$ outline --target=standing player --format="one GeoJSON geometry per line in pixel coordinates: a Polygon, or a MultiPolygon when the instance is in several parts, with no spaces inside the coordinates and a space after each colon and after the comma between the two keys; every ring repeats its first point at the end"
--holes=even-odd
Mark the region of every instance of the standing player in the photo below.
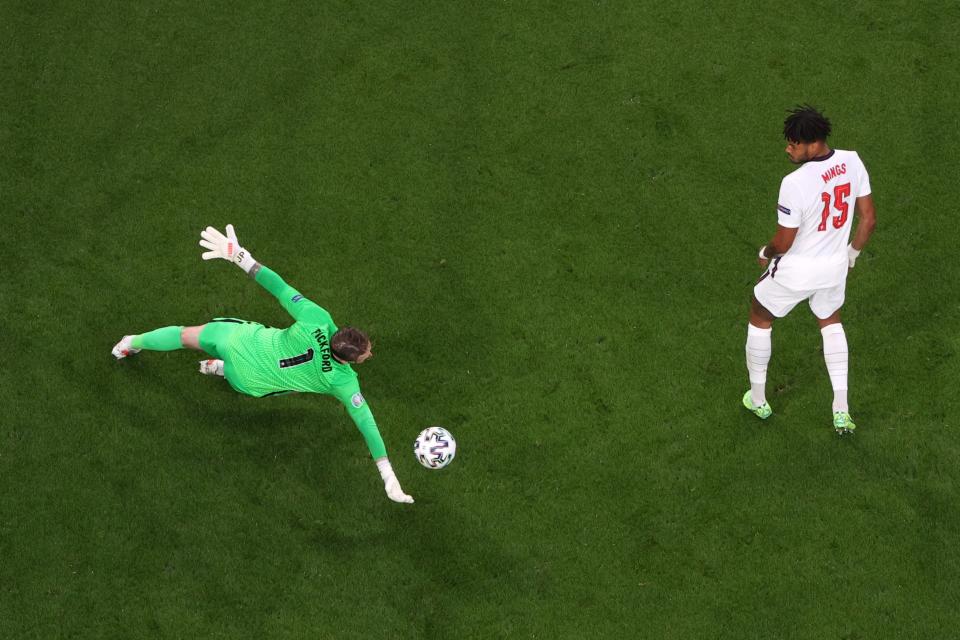
{"type": "Polygon", "coordinates": [[[357,375],[349,365],[359,364],[372,357],[370,339],[361,331],[353,327],[338,328],[327,311],[309,300],[284,282],[279,275],[254,260],[250,253],[239,246],[233,226],[228,224],[226,237],[211,226],[202,232],[200,245],[208,250],[201,256],[205,260],[220,258],[235,263],[273,295],[294,319],[294,324],[285,329],[268,328],[258,323],[230,318],[218,318],[204,325],[189,327],[173,326],[157,329],[143,334],[125,336],[111,351],[118,360],[143,350],[167,351],[185,348],[203,350],[214,358],[200,362],[200,373],[223,376],[237,392],[257,397],[262,397],[293,392],[311,392],[332,395],[342,402],[363,436],[380,472],[388,497],[395,502],[414,503],[413,498],[403,492],[388,459],[384,443],[372,414],[360,391],[357,375]]]}
{"type": "Polygon", "coordinates": [[[807,300],[821,330],[825,362],[833,389],[833,427],[839,434],[852,433],[856,427],[850,415],[848,405],[848,347],[839,311],[844,301],[846,277],[875,228],[876,218],[868,174],[857,152],[829,148],[826,140],[831,131],[831,123],[813,107],[803,106],[788,111],[783,130],[787,143],[786,150],[791,162],[801,166],[782,180],[778,203],[778,228],[771,242],[760,249],[758,263],[767,269],[754,288],[746,344],[746,359],[751,387],[742,398],[743,405],[760,418],[767,419],[773,412],[765,397],[766,372],[771,355],[772,320],[785,316],[800,302],[807,300]],[[848,245],[855,211],[860,219],[852,240],[848,245]]]}

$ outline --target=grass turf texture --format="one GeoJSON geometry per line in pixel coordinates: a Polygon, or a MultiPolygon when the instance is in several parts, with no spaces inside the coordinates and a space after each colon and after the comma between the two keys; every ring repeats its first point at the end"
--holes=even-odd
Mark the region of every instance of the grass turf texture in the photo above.
{"type": "Polygon", "coordinates": [[[945,638],[960,626],[960,519],[957,381],[958,273],[951,208],[960,198],[951,156],[958,145],[958,5],[948,2],[760,3],[338,3],[97,5],[6,3],[0,9],[0,170],[4,392],[0,446],[0,637],[365,637],[945,638]],[[769,388],[775,417],[763,425],[738,405],[747,383],[742,349],[756,248],[773,234],[778,180],[790,170],[779,135],[784,108],[805,100],[824,107],[835,123],[834,146],[859,150],[871,173],[880,225],[849,281],[845,324],[851,348],[852,412],[860,427],[854,439],[838,440],[829,427],[830,392],[815,324],[804,307],[776,325],[769,388]],[[198,231],[229,222],[256,256],[346,323],[365,327],[376,340],[376,358],[358,370],[402,483],[418,502],[409,508],[387,502],[359,434],[332,398],[291,397],[254,401],[196,373],[194,353],[146,354],[117,364],[108,351],[121,334],[231,314],[282,326],[289,321],[271,298],[230,265],[199,261],[198,231]],[[443,472],[422,471],[409,453],[415,433],[428,424],[444,424],[458,437],[460,456],[443,472]]]}

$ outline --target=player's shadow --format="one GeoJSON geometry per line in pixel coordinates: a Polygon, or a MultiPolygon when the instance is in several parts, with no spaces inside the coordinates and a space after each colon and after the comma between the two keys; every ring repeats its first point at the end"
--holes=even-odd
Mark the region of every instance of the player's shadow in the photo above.
{"type": "Polygon", "coordinates": [[[170,451],[190,446],[192,457],[212,459],[234,454],[255,463],[262,468],[291,462],[306,449],[331,447],[335,450],[343,450],[353,446],[366,451],[362,438],[341,406],[328,398],[294,394],[257,399],[239,394],[223,379],[184,372],[182,359],[163,359],[154,353],[116,363],[111,375],[124,378],[123,384],[103,384],[103,380],[95,376],[76,376],[91,392],[113,407],[111,411],[118,428],[135,430],[160,443],[172,439],[185,444],[159,447],[170,451]]]}

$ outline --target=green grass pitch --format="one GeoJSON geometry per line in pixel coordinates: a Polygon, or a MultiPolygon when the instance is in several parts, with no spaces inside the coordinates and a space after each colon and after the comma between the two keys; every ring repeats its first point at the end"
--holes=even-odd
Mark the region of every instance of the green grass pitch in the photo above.
{"type": "Polygon", "coordinates": [[[0,2],[0,346],[0,638],[847,638],[953,638],[960,627],[960,441],[956,151],[960,145],[960,6],[955,2],[604,1],[578,2],[11,2],[0,2]],[[757,248],[773,233],[778,182],[790,169],[779,133],[786,108],[802,101],[822,106],[834,122],[833,146],[859,150],[871,174],[880,226],[848,282],[844,321],[851,349],[851,410],[861,428],[853,438],[839,440],[829,427],[830,389],[815,323],[803,305],[775,327],[769,389],[775,416],[763,425],[738,406],[747,382],[742,352],[757,248]],[[228,264],[201,262],[198,231],[231,222],[254,255],[346,323],[369,330],[377,357],[357,369],[401,482],[418,501],[410,507],[389,503],[362,440],[336,400],[304,396],[253,401],[198,373],[193,352],[147,353],[116,363],[109,349],[123,334],[232,314],[283,327],[289,320],[271,297],[228,264]],[[441,473],[421,469],[409,451],[417,431],[433,423],[448,427],[459,440],[458,459],[441,473]]]}

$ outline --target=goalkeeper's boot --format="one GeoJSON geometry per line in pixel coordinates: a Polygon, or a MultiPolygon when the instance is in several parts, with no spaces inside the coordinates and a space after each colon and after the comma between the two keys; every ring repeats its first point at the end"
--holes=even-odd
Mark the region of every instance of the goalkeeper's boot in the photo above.
{"type": "Polygon", "coordinates": [[[112,355],[118,359],[122,359],[134,354],[139,353],[141,349],[133,348],[132,345],[132,341],[135,336],[131,335],[126,335],[112,348],[112,355]]]}
{"type": "Polygon", "coordinates": [[[759,418],[764,420],[770,417],[773,413],[769,403],[765,402],[759,406],[754,406],[751,396],[751,391],[748,390],[744,395],[742,401],[743,406],[759,418]]]}
{"type": "Polygon", "coordinates": [[[833,414],[833,426],[838,435],[843,435],[855,433],[856,426],[848,412],[842,411],[835,411],[833,414]]]}
{"type": "Polygon", "coordinates": [[[222,377],[224,376],[224,364],[223,360],[217,359],[209,359],[207,360],[203,360],[199,362],[199,372],[205,375],[214,375],[222,377]]]}

